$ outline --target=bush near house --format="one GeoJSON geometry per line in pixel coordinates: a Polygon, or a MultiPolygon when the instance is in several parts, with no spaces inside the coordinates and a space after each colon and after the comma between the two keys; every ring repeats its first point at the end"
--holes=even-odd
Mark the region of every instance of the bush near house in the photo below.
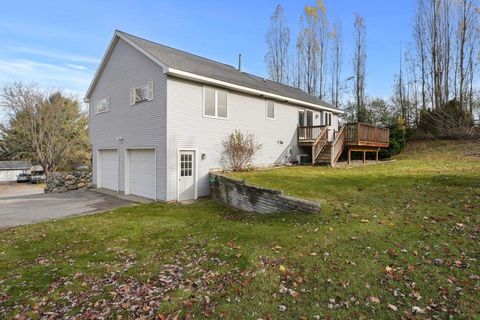
{"type": "Polygon", "coordinates": [[[222,141],[222,158],[227,168],[236,171],[241,171],[250,166],[256,153],[262,148],[262,145],[257,142],[254,134],[244,133],[237,129],[222,141]]]}
{"type": "Polygon", "coordinates": [[[321,201],[323,213],[316,215],[279,214],[262,216],[240,213],[209,200],[203,200],[191,205],[153,204],[119,209],[111,212],[4,230],[0,232],[0,314],[6,318],[63,318],[138,318],[142,316],[161,319],[385,319],[411,318],[418,319],[472,319],[480,315],[480,267],[478,254],[480,226],[480,165],[478,144],[438,141],[433,143],[419,142],[408,145],[404,153],[395,157],[396,161],[378,165],[352,168],[296,167],[231,174],[252,184],[284,190],[285,194],[321,201]]]}

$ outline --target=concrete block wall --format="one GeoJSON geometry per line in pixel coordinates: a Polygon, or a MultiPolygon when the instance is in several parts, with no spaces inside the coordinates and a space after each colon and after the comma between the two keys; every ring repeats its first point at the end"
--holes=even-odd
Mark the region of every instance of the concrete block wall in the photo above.
{"type": "Polygon", "coordinates": [[[219,173],[211,172],[210,177],[211,196],[216,200],[243,211],[252,212],[263,214],[270,213],[288,212],[297,213],[318,213],[320,210],[320,203],[296,198],[284,195],[282,191],[264,188],[248,185],[243,181],[227,177],[219,173]]]}

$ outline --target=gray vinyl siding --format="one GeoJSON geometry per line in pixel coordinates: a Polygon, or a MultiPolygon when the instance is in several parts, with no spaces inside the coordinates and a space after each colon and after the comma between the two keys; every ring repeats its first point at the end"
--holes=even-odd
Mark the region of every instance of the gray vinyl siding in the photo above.
{"type": "Polygon", "coordinates": [[[166,180],[166,147],[167,143],[166,96],[167,80],[161,67],[139,51],[120,39],[117,43],[90,97],[89,120],[90,136],[93,152],[93,182],[97,182],[97,149],[117,149],[119,161],[119,191],[125,191],[125,153],[127,148],[147,148],[156,150],[157,188],[156,192],[158,200],[166,200],[167,185],[166,180]],[[154,99],[130,106],[129,99],[129,92],[130,88],[144,85],[153,80],[154,86],[154,99]],[[95,101],[106,97],[110,98],[109,111],[101,114],[95,114],[95,101]],[[120,136],[124,140],[116,140],[120,136]]]}
{"type": "MultiPolygon", "coordinates": [[[[224,168],[221,159],[221,141],[235,129],[254,134],[262,148],[255,157],[253,162],[254,166],[261,166],[285,163],[295,159],[298,151],[296,132],[298,121],[298,110],[305,108],[275,101],[275,120],[266,119],[266,100],[260,97],[229,91],[227,96],[228,114],[228,119],[216,119],[203,116],[203,85],[199,83],[168,77],[167,89],[168,93],[168,165],[169,183],[168,200],[175,200],[177,196],[177,160],[178,150],[182,148],[189,149],[197,149],[198,173],[197,189],[199,197],[209,195],[208,173],[210,169],[224,168]],[[201,161],[201,156],[204,152],[206,158],[201,161]]],[[[319,111],[314,111],[313,117],[314,125],[320,125],[321,116],[319,111]]]]}

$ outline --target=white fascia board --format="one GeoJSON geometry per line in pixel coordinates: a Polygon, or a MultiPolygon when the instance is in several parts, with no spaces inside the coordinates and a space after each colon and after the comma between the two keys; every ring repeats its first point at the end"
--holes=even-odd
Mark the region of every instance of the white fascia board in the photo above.
{"type": "Polygon", "coordinates": [[[307,102],[275,94],[270,93],[263,91],[242,86],[219,80],[213,79],[208,77],[202,76],[172,68],[169,68],[167,74],[181,78],[187,79],[219,86],[232,89],[237,91],[251,94],[286,102],[307,107],[313,108],[319,110],[325,111],[329,111],[333,113],[341,114],[345,113],[343,111],[307,102]]]}
{"type": "Polygon", "coordinates": [[[103,56],[101,61],[98,67],[86,93],[84,97],[84,101],[85,103],[89,103],[91,94],[97,82],[100,75],[104,68],[106,63],[110,56],[114,46],[118,40],[118,36],[116,32],[115,32],[108,46],[106,51],[103,56]]]}
{"type": "Polygon", "coordinates": [[[137,45],[137,44],[126,37],[121,33],[116,32],[117,35],[123,40],[138,50],[153,61],[162,67],[163,71],[163,73],[167,73],[169,69],[167,65],[155,57],[147,51],[141,47],[137,45]]]}
{"type": "Polygon", "coordinates": [[[108,46],[106,51],[97,69],[93,79],[85,95],[84,100],[85,103],[89,103],[90,97],[95,86],[107,62],[110,57],[114,47],[118,40],[121,39],[136,49],[156,63],[162,67],[164,73],[168,73],[168,66],[161,61],[156,58],[147,51],[142,48],[132,41],[123,35],[121,32],[115,31],[114,35],[108,46]]]}

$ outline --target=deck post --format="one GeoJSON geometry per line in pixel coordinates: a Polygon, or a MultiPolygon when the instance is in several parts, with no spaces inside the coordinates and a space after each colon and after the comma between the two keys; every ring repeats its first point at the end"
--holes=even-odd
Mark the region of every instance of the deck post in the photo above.
{"type": "Polygon", "coordinates": [[[363,151],[363,163],[367,162],[366,161],[366,151],[363,151]]]}
{"type": "Polygon", "coordinates": [[[351,151],[349,147],[348,149],[348,165],[350,165],[351,161],[351,151]]]}
{"type": "Polygon", "coordinates": [[[376,161],[378,164],[379,158],[379,152],[380,148],[378,148],[376,152],[376,161]]]}

